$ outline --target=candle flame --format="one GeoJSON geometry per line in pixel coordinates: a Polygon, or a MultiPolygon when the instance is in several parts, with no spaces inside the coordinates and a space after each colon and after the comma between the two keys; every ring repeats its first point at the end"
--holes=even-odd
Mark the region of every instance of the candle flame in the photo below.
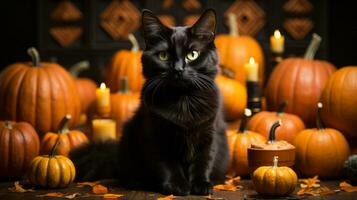
{"type": "Polygon", "coordinates": [[[251,64],[255,64],[255,60],[254,57],[250,57],[249,62],[251,64]]]}
{"type": "Polygon", "coordinates": [[[101,83],[100,88],[101,89],[105,89],[106,87],[105,83],[101,83]]]}
{"type": "Polygon", "coordinates": [[[279,30],[275,30],[274,33],[274,37],[276,38],[280,38],[281,36],[281,34],[279,30]]]}

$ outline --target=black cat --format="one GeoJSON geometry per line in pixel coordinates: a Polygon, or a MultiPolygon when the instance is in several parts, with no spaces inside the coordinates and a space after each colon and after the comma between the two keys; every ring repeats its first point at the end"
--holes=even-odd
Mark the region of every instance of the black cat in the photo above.
{"type": "Polygon", "coordinates": [[[216,20],[215,11],[207,10],[192,27],[181,27],[169,28],[163,25],[157,17],[148,10],[143,10],[142,15],[142,26],[146,47],[142,57],[143,71],[146,80],[141,93],[141,104],[134,117],[125,124],[122,138],[119,143],[92,144],[74,152],[71,155],[78,172],[77,178],[84,180],[93,180],[101,178],[117,178],[120,184],[127,188],[152,190],[167,194],[182,195],[194,194],[205,195],[212,192],[212,185],[223,182],[228,163],[228,148],[226,139],[225,126],[222,115],[219,92],[214,80],[217,73],[218,60],[214,43],[216,20]]]}

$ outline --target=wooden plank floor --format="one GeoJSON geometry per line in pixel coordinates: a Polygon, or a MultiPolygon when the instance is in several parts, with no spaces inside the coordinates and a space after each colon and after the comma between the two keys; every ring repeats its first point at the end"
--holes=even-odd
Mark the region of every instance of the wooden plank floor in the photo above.
{"type": "MultiPolygon", "coordinates": [[[[78,188],[76,184],[72,184],[69,188],[61,189],[35,189],[35,192],[27,193],[13,193],[8,191],[8,188],[13,186],[13,182],[0,182],[0,200],[28,200],[51,199],[65,199],[63,198],[43,197],[39,197],[36,195],[41,195],[52,192],[73,193],[77,192],[83,194],[74,199],[103,199],[102,197],[93,195],[87,195],[90,194],[90,187],[78,188]]],[[[141,191],[132,191],[121,188],[114,186],[111,181],[102,181],[101,183],[109,188],[109,193],[121,194],[125,195],[118,199],[123,200],[155,200],[159,197],[165,196],[157,193],[141,191]]],[[[244,189],[235,192],[225,191],[214,191],[213,197],[217,198],[219,197],[225,200],[235,200],[244,199],[244,197],[253,197],[257,193],[251,189],[251,180],[242,180],[241,182],[244,189]]],[[[337,194],[327,196],[317,197],[298,197],[298,199],[319,200],[357,200],[357,192],[355,193],[338,192],[337,194]]],[[[326,186],[332,189],[338,189],[338,185],[341,181],[322,181],[322,185],[326,186]]],[[[201,196],[187,196],[185,197],[178,197],[175,199],[181,200],[185,199],[190,200],[207,200],[207,197],[201,196]]],[[[248,198],[247,199],[252,200],[255,198],[248,198]]]]}

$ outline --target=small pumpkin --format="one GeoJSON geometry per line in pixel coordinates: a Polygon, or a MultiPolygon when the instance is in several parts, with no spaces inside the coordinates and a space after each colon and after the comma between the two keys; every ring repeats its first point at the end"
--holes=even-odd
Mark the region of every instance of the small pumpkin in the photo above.
{"type": "Polygon", "coordinates": [[[293,142],[296,136],[299,132],[305,129],[305,126],[302,120],[298,116],[291,114],[285,113],[284,110],[287,107],[288,103],[286,100],[280,106],[277,111],[278,112],[273,112],[263,111],[256,114],[252,117],[247,126],[249,130],[257,132],[263,135],[268,138],[270,130],[272,126],[276,121],[281,120],[283,125],[277,130],[276,136],[277,140],[285,140],[290,143],[294,143],[293,142]]]}
{"type": "Polygon", "coordinates": [[[291,168],[283,166],[284,167],[278,167],[278,156],[275,156],[273,160],[273,166],[264,166],[260,167],[253,172],[252,179],[254,185],[257,192],[262,195],[271,196],[282,196],[291,194],[294,191],[297,184],[298,178],[295,172],[291,168]]]}
{"type": "Polygon", "coordinates": [[[294,114],[300,117],[304,122],[307,127],[313,127],[316,117],[316,105],[320,98],[322,91],[326,84],[328,79],[336,69],[335,66],[328,62],[320,60],[313,60],[322,38],[315,33],[311,42],[306,51],[304,58],[289,58],[282,61],[275,67],[267,83],[265,94],[267,102],[268,110],[276,110],[283,101],[288,100],[289,104],[286,109],[286,112],[294,114]]]}
{"type": "Polygon", "coordinates": [[[321,111],[322,115],[321,117],[324,123],[330,127],[335,128],[339,130],[348,138],[353,140],[357,140],[357,111],[356,107],[357,103],[357,66],[351,66],[347,67],[344,67],[335,72],[330,78],[327,83],[322,93],[321,97],[321,101],[324,105],[324,109],[321,111]]]}
{"type": "Polygon", "coordinates": [[[106,77],[106,83],[111,90],[112,91],[117,91],[121,88],[121,84],[120,80],[124,77],[128,77],[129,81],[129,87],[130,91],[136,92],[140,92],[144,82],[144,78],[142,74],[142,68],[141,59],[142,51],[139,51],[139,45],[133,34],[129,34],[128,39],[132,44],[132,48],[130,51],[126,50],[121,50],[115,53],[115,54],[112,58],[107,70],[106,77]]]}
{"type": "Polygon", "coordinates": [[[344,174],[349,181],[354,185],[356,185],[357,183],[357,155],[350,155],[346,161],[345,160],[344,167],[344,174]]]}
{"type": "Polygon", "coordinates": [[[216,82],[218,86],[223,99],[223,106],[225,119],[228,121],[232,121],[242,117],[244,112],[244,108],[246,107],[247,103],[247,92],[245,86],[244,86],[237,81],[235,80],[222,75],[218,75],[216,78],[216,82]]]}
{"type": "Polygon", "coordinates": [[[247,150],[251,145],[252,143],[257,142],[264,142],[267,140],[263,136],[258,133],[253,132],[246,129],[246,124],[248,119],[251,115],[251,109],[245,109],[245,113],[243,118],[242,118],[240,126],[238,131],[234,131],[230,130],[227,131],[227,138],[229,146],[230,152],[230,161],[229,174],[234,176],[245,176],[249,175],[248,159],[247,150]]]}
{"type": "Polygon", "coordinates": [[[29,123],[23,122],[0,121],[0,178],[21,178],[26,172],[32,159],[39,154],[40,146],[40,142],[39,137],[35,130],[29,123]]]}
{"type": "Polygon", "coordinates": [[[82,145],[90,143],[87,137],[84,133],[83,133],[77,130],[69,130],[68,125],[69,120],[71,119],[71,115],[65,115],[65,116],[60,123],[58,133],[49,132],[45,134],[41,142],[41,152],[42,154],[46,154],[50,153],[51,150],[59,139],[60,143],[57,148],[57,153],[60,155],[68,156],[71,150],[72,150],[81,146],[82,145]]]}
{"type": "Polygon", "coordinates": [[[317,175],[322,178],[335,178],[340,176],[343,166],[344,162],[348,157],[350,155],[350,151],[348,143],[342,133],[335,129],[329,128],[324,128],[320,118],[320,114],[323,104],[319,102],[318,107],[316,120],[316,124],[317,128],[309,129],[304,130],[299,133],[295,139],[294,143],[296,148],[296,167],[300,173],[304,176],[313,176],[317,175]]]}
{"type": "Polygon", "coordinates": [[[28,174],[28,177],[31,184],[41,187],[48,188],[63,188],[68,186],[74,181],[76,173],[75,167],[71,160],[65,156],[59,155],[55,155],[58,146],[60,142],[60,139],[57,139],[50,152],[49,155],[44,155],[35,157],[31,162],[28,174]]]}

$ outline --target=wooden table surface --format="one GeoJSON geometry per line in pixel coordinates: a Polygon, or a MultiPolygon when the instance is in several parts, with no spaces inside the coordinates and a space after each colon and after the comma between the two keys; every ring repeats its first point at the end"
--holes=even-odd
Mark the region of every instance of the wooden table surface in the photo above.
{"type": "MultiPolygon", "coordinates": [[[[28,200],[51,199],[63,199],[65,198],[43,197],[39,197],[37,196],[52,192],[60,192],[68,194],[72,194],[77,192],[82,194],[74,199],[103,199],[102,197],[91,194],[91,188],[87,186],[82,188],[76,187],[75,183],[69,187],[64,189],[35,189],[35,192],[21,193],[17,193],[9,192],[8,188],[13,186],[14,182],[0,182],[0,200],[28,200]]],[[[157,193],[140,191],[132,191],[121,188],[114,186],[111,181],[105,180],[107,181],[101,181],[101,184],[107,186],[109,189],[109,193],[121,194],[125,195],[118,199],[123,200],[138,200],[142,199],[147,200],[155,200],[159,197],[165,196],[157,193]]],[[[214,191],[212,197],[227,200],[250,199],[248,200],[259,199],[264,199],[262,198],[253,198],[256,193],[255,191],[251,189],[251,180],[242,180],[241,184],[244,188],[236,192],[226,191],[214,191]]],[[[331,195],[316,197],[303,197],[291,196],[297,198],[283,198],[286,199],[293,199],[336,200],[357,200],[357,192],[353,193],[347,193],[342,191],[335,194],[331,195]]],[[[332,189],[338,189],[339,181],[322,181],[321,184],[322,186],[326,186],[332,189]]],[[[182,199],[195,200],[207,200],[207,197],[203,196],[188,196],[184,197],[177,197],[178,200],[182,199]]],[[[269,198],[272,199],[280,199],[278,198],[269,198]]]]}

